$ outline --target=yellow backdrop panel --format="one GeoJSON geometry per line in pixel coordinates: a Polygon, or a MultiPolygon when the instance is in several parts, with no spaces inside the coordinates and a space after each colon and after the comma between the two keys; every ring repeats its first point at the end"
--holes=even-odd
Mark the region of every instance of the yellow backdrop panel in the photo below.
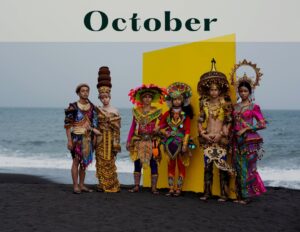
{"type": "MultiPolygon", "coordinates": [[[[235,35],[229,35],[203,41],[190,43],[149,52],[143,54],[143,83],[148,84],[152,83],[164,87],[166,87],[172,83],[178,81],[183,82],[191,86],[193,92],[192,93],[191,103],[194,110],[195,116],[191,124],[191,136],[197,144],[197,148],[193,151],[193,155],[190,162],[190,166],[186,170],[186,176],[183,187],[183,191],[204,192],[204,165],[203,150],[199,146],[197,136],[197,119],[199,112],[199,96],[197,92],[197,84],[201,75],[206,72],[210,71],[211,65],[211,59],[215,57],[217,70],[223,72],[228,77],[231,69],[235,63],[235,35]]],[[[164,153],[162,160],[159,166],[159,173],[158,188],[168,188],[167,167],[167,157],[164,153]]],[[[220,191],[218,170],[214,169],[214,176],[213,194],[218,195],[220,191]]],[[[150,186],[150,170],[146,169],[144,172],[143,184],[146,188],[150,186]]],[[[230,197],[234,199],[233,188],[233,182],[231,179],[231,192],[230,197]]],[[[233,87],[231,87],[231,97],[235,100],[235,93],[233,87]]],[[[158,107],[163,107],[163,112],[168,110],[166,104],[158,107]]]]}

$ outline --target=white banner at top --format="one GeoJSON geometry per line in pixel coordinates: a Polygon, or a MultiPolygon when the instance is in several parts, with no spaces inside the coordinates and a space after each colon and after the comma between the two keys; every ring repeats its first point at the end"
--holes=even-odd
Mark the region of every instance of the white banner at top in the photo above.
{"type": "Polygon", "coordinates": [[[298,27],[300,20],[299,12],[300,0],[253,0],[249,1],[233,0],[216,0],[212,1],[196,0],[185,1],[179,0],[153,0],[149,1],[133,0],[112,0],[108,1],[100,0],[53,0],[49,1],[35,0],[1,0],[0,7],[0,42],[181,42],[196,41],[229,34],[236,34],[237,42],[300,42],[300,31],[298,27]]]}

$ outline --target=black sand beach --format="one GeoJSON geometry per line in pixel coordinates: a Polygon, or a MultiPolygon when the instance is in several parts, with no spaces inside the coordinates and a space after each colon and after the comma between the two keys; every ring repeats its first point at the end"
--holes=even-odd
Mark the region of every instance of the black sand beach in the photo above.
{"type": "Polygon", "coordinates": [[[300,191],[281,188],[268,188],[267,194],[255,199],[250,205],[241,205],[230,202],[220,203],[213,199],[206,202],[200,201],[196,193],[185,193],[184,197],[174,198],[169,198],[162,195],[154,196],[146,188],[139,194],[127,193],[127,187],[123,186],[121,193],[109,194],[96,192],[92,193],[83,193],[79,195],[72,194],[72,186],[55,183],[35,176],[11,174],[0,174],[0,232],[13,231],[75,231],[196,231],[300,231],[300,191]]]}

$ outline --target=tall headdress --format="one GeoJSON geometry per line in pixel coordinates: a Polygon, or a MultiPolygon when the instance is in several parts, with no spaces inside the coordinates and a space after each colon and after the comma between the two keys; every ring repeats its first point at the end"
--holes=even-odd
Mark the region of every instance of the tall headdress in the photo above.
{"type": "Polygon", "coordinates": [[[227,94],[229,87],[229,83],[227,79],[225,74],[221,72],[217,71],[216,66],[216,62],[214,58],[213,58],[211,62],[211,70],[201,75],[197,88],[198,92],[201,96],[208,96],[209,94],[209,90],[211,86],[212,85],[216,85],[222,94],[227,94]]]}
{"type": "Polygon", "coordinates": [[[242,62],[241,60],[238,64],[235,64],[230,74],[231,80],[231,84],[235,86],[236,87],[236,91],[238,91],[238,87],[241,83],[245,82],[249,84],[251,86],[252,92],[252,100],[254,100],[254,91],[257,86],[259,86],[259,82],[261,81],[261,76],[262,78],[263,73],[260,72],[260,68],[257,67],[257,64],[253,64],[251,61],[247,61],[245,58],[242,62]],[[254,71],[255,73],[255,77],[252,77],[248,76],[245,72],[244,75],[241,77],[237,76],[237,70],[243,66],[247,66],[251,67],[254,71]],[[236,76],[236,80],[235,82],[234,76],[236,76]]]}
{"type": "Polygon", "coordinates": [[[103,66],[99,68],[98,75],[98,81],[97,88],[100,96],[102,94],[106,94],[110,95],[111,89],[112,88],[110,72],[109,68],[107,66],[103,66]]]}
{"type": "Polygon", "coordinates": [[[142,105],[142,100],[143,96],[147,95],[147,94],[151,95],[152,99],[152,103],[157,103],[157,102],[161,104],[164,102],[164,95],[166,94],[166,90],[165,89],[153,84],[147,84],[149,85],[143,84],[142,85],[134,89],[131,89],[128,95],[130,97],[130,101],[134,104],[138,105],[142,105]]]}
{"type": "Polygon", "coordinates": [[[172,100],[178,98],[182,98],[185,107],[186,106],[190,104],[190,99],[192,95],[192,91],[189,85],[186,84],[181,82],[176,82],[167,87],[167,96],[166,94],[165,99],[170,108],[171,105],[172,107],[172,100]]]}

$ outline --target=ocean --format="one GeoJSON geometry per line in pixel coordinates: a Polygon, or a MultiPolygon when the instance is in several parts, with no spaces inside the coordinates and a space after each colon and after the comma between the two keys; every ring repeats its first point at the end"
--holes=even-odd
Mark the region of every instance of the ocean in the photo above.
{"type": "MultiPolygon", "coordinates": [[[[72,183],[70,174],[71,158],[70,154],[66,147],[67,140],[63,126],[64,116],[64,109],[60,108],[0,108],[0,172],[7,173],[17,173],[37,175],[47,178],[60,183],[72,183]]],[[[268,122],[268,128],[260,132],[264,139],[264,147],[265,153],[262,159],[258,163],[258,170],[267,186],[272,186],[285,187],[295,189],[300,189],[300,111],[284,110],[265,110],[263,112],[268,122]]],[[[122,117],[121,140],[122,152],[118,155],[117,166],[120,179],[122,184],[132,184],[132,177],[133,165],[125,148],[127,135],[131,122],[132,118],[130,109],[119,109],[122,117]]],[[[96,183],[94,163],[89,168],[87,176],[87,183],[91,184],[96,183]]]]}

